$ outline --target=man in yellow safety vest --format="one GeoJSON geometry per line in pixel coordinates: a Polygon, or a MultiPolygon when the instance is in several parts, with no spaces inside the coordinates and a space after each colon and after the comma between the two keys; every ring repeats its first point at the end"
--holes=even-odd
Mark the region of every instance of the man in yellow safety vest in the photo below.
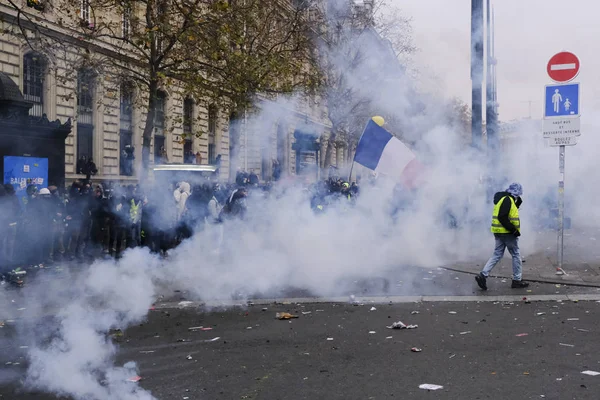
{"type": "Polygon", "coordinates": [[[480,274],[474,278],[481,289],[487,290],[487,284],[486,280],[490,272],[500,261],[503,257],[506,248],[512,256],[513,275],[511,288],[525,288],[530,285],[526,282],[522,282],[522,261],[519,248],[518,239],[521,234],[521,229],[519,213],[519,208],[522,202],[521,197],[523,193],[522,186],[518,183],[512,183],[506,191],[496,193],[494,197],[494,207],[492,219],[491,230],[495,238],[495,249],[493,255],[488,261],[480,274]]]}

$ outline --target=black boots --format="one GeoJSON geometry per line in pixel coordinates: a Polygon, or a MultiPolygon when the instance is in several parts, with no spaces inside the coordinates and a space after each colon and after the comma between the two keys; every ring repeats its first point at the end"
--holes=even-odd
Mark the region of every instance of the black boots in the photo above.
{"type": "Polygon", "coordinates": [[[487,290],[487,288],[486,277],[481,273],[477,275],[476,274],[475,279],[479,287],[483,290],[487,290]]]}
{"type": "Polygon", "coordinates": [[[512,283],[511,288],[527,288],[529,285],[529,283],[522,281],[520,281],[512,280],[512,283]]]}
{"type": "MultiPolygon", "coordinates": [[[[487,278],[481,273],[480,273],[474,277],[479,287],[483,290],[487,290],[487,278]]],[[[522,281],[512,280],[511,288],[525,288],[529,287],[529,283],[522,281]]]]}

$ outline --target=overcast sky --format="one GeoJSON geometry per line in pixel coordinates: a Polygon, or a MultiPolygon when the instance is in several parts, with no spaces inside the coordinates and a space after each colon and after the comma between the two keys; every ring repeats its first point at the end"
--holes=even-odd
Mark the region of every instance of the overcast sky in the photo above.
{"type": "MultiPolygon", "coordinates": [[[[581,82],[581,104],[582,121],[592,115],[595,123],[600,117],[600,54],[598,42],[600,38],[600,4],[593,0],[492,0],[496,17],[496,49],[498,84],[498,96],[500,119],[506,121],[529,116],[531,100],[531,117],[542,118],[544,94],[544,85],[551,83],[546,71],[546,64],[552,55],[563,50],[571,51],[578,56],[582,65],[581,72],[575,81],[581,82]]],[[[471,0],[390,0],[402,9],[405,15],[412,17],[415,42],[420,50],[415,59],[417,66],[421,66],[427,87],[433,87],[450,97],[457,96],[470,104],[471,91],[470,70],[470,14],[471,0]]]]}

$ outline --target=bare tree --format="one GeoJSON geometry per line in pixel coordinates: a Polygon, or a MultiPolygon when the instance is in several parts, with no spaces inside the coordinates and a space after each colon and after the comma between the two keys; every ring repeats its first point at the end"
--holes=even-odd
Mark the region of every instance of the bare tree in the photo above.
{"type": "Polygon", "coordinates": [[[307,21],[302,9],[292,7],[286,1],[260,0],[243,0],[235,1],[211,0],[57,0],[39,16],[12,0],[8,0],[16,12],[12,22],[17,28],[8,33],[28,41],[32,48],[61,52],[69,71],[80,65],[85,64],[112,75],[116,84],[125,81],[134,83],[141,90],[138,98],[146,112],[142,144],[142,167],[146,170],[150,160],[150,150],[161,89],[169,87],[198,99],[211,99],[235,110],[247,107],[257,93],[290,92],[301,86],[315,86],[320,82],[315,68],[303,68],[301,60],[309,60],[310,38],[307,34],[307,21]]]}
{"type": "Polygon", "coordinates": [[[341,0],[336,2],[329,3],[330,7],[325,12],[327,19],[327,30],[322,35],[322,60],[325,76],[324,93],[332,126],[327,145],[325,157],[325,168],[332,164],[333,150],[337,143],[353,146],[357,143],[365,123],[372,116],[379,113],[373,109],[374,88],[385,83],[387,79],[404,75],[404,68],[399,57],[411,54],[415,51],[410,33],[410,20],[403,18],[400,12],[396,10],[382,14],[378,13],[379,9],[386,6],[384,0],[369,2],[367,8],[356,8],[353,2],[341,0]],[[384,73],[377,73],[381,69],[378,63],[390,65],[384,73]]]}

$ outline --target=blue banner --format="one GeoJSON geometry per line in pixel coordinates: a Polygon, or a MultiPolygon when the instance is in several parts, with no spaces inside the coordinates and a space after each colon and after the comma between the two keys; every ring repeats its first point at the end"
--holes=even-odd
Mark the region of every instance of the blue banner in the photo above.
{"type": "Polygon", "coordinates": [[[27,204],[27,199],[26,188],[30,185],[36,186],[38,190],[48,186],[48,158],[9,156],[4,156],[4,184],[11,184],[15,189],[16,193],[22,204],[27,204]]]}

